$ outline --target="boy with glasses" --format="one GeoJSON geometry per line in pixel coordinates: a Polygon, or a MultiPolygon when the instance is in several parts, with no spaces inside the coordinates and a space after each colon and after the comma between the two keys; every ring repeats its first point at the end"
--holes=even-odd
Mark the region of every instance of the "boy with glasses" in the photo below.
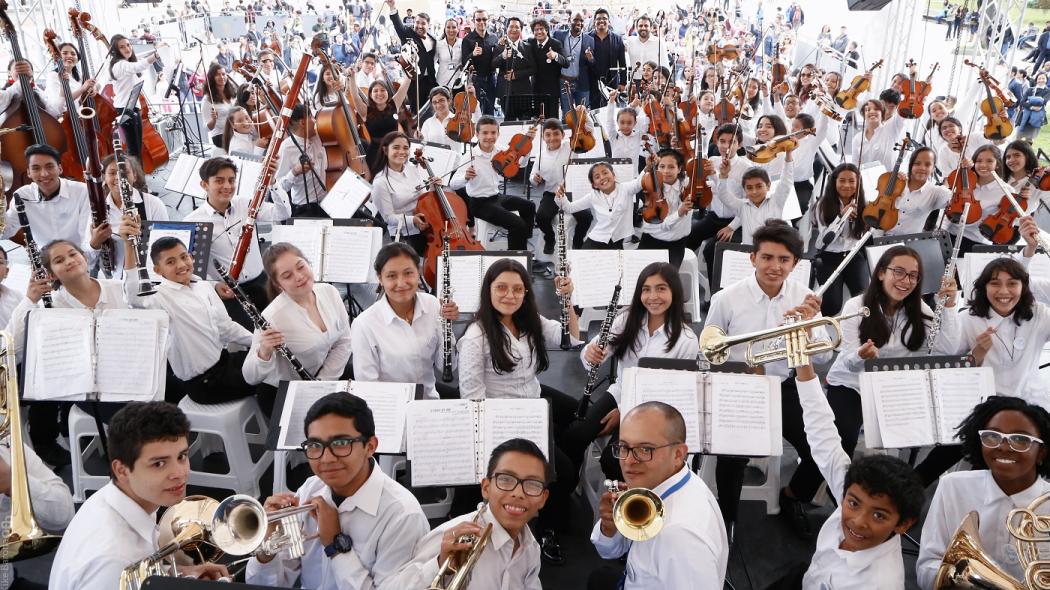
{"type": "Polygon", "coordinates": [[[552,468],[536,444],[521,438],[506,441],[494,448],[488,464],[487,475],[481,482],[481,493],[486,502],[477,510],[452,519],[431,532],[418,543],[414,558],[400,572],[395,586],[399,588],[424,588],[433,581],[443,563],[453,553],[470,549],[473,542],[459,542],[464,535],[479,536],[486,525],[491,524],[492,530],[488,545],[477,560],[465,590],[490,590],[496,588],[520,588],[530,590],[540,590],[540,547],[527,525],[544,505],[549,494],[547,487],[553,476],[552,468]]]}
{"type": "Polygon", "coordinates": [[[294,493],[279,493],[267,498],[264,505],[267,512],[291,506],[312,505],[316,508],[305,520],[304,535],[306,539],[303,557],[291,559],[283,552],[275,556],[253,557],[248,564],[245,578],[249,583],[290,588],[298,577],[302,587],[320,590],[404,588],[393,577],[411,557],[417,542],[427,533],[429,526],[418,502],[410,492],[382,472],[372,458],[378,445],[372,412],[361,398],[345,392],[337,392],[322,397],[311,406],[304,420],[306,439],[301,446],[314,474],[294,493]]]}

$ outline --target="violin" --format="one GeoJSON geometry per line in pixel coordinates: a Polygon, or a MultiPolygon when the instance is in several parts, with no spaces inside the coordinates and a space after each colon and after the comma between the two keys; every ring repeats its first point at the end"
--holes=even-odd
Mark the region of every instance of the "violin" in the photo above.
{"type": "Polygon", "coordinates": [[[734,44],[730,44],[720,47],[716,44],[712,44],[707,47],[706,54],[709,63],[716,64],[726,60],[733,61],[738,59],[740,52],[740,48],[734,44]]]}
{"type": "Polygon", "coordinates": [[[693,154],[691,158],[687,159],[685,167],[686,174],[689,179],[688,190],[696,209],[705,209],[710,207],[713,197],[713,192],[707,181],[709,164],[707,159],[702,157],[702,147],[699,140],[703,134],[703,128],[698,128],[694,136],[693,154]]]}
{"type": "Polygon", "coordinates": [[[932,89],[930,82],[940,63],[934,63],[929,75],[925,81],[917,81],[914,69],[917,64],[912,59],[906,64],[910,71],[910,79],[902,85],[902,94],[901,101],[897,108],[898,113],[902,118],[911,119],[919,118],[924,113],[924,103],[932,89]]]}
{"type": "MultiPolygon", "coordinates": [[[[591,151],[596,145],[596,140],[592,131],[587,130],[585,122],[588,115],[586,109],[578,108],[583,105],[575,105],[572,109],[568,110],[563,117],[563,121],[566,126],[572,133],[572,137],[571,148],[573,152],[580,153],[586,153],[591,151]]],[[[571,89],[567,80],[563,84],[563,91],[571,98],[571,89]]]]}
{"type": "Polygon", "coordinates": [[[887,231],[893,229],[897,224],[899,216],[899,211],[896,206],[896,200],[903,192],[908,182],[899,178],[900,172],[906,153],[912,148],[910,134],[906,134],[904,139],[895,147],[899,152],[892,171],[881,174],[877,182],[878,196],[875,200],[864,207],[862,214],[864,222],[871,228],[877,228],[887,231]]]}
{"type": "Polygon", "coordinates": [[[786,135],[775,137],[767,142],[746,148],[745,149],[746,156],[751,161],[760,164],[772,162],[779,154],[794,151],[798,146],[798,141],[807,136],[815,134],[815,128],[806,128],[799,131],[786,135]]]}
{"type": "MultiPolygon", "coordinates": [[[[530,154],[532,150],[532,139],[528,134],[519,133],[512,136],[508,148],[494,154],[491,160],[493,168],[504,178],[513,178],[520,172],[520,160],[530,154]]],[[[531,130],[536,130],[542,121],[544,116],[542,106],[540,116],[532,126],[531,130]]]]}
{"type": "MultiPolygon", "coordinates": [[[[477,109],[478,103],[477,97],[464,89],[457,93],[452,100],[452,107],[455,114],[446,124],[446,135],[454,141],[463,142],[468,142],[472,140],[475,134],[475,129],[471,114],[477,109]]],[[[465,68],[468,78],[471,74],[474,66],[470,62],[465,68]]]]}
{"type": "MultiPolygon", "coordinates": [[[[1018,239],[1018,229],[1013,226],[1019,218],[1025,215],[1028,208],[1028,200],[1020,195],[1027,186],[1033,186],[1045,191],[1044,186],[1050,188],[1050,175],[1047,168],[1035,169],[1032,174],[1026,177],[1021,187],[1015,191],[1009,190],[1013,194],[1013,198],[1005,194],[1002,198],[997,212],[986,217],[979,227],[980,233],[995,244],[1012,244],[1018,239]],[[1014,207],[1015,203],[1020,209],[1014,207]]],[[[996,176],[996,180],[1005,191],[1012,188],[1007,183],[996,176]]]]}
{"type": "Polygon", "coordinates": [[[982,101],[980,106],[981,112],[986,118],[983,134],[986,139],[993,140],[999,140],[1008,137],[1014,130],[1008,114],[1006,108],[1012,106],[1007,99],[997,81],[991,77],[987,69],[976,65],[965,58],[963,64],[978,68],[980,81],[985,89],[986,98],[982,101]],[[993,86],[997,94],[993,96],[993,86]]]}
{"type": "Polygon", "coordinates": [[[972,168],[963,168],[960,163],[960,167],[950,173],[946,179],[946,184],[953,190],[953,195],[945,211],[947,218],[953,223],[960,223],[965,207],[969,203],[969,211],[967,217],[964,221],[968,225],[975,223],[982,217],[983,212],[980,202],[974,197],[973,190],[978,180],[976,174],[972,168]]]}
{"type": "Polygon", "coordinates": [[[786,81],[787,69],[785,65],[781,63],[779,59],[780,48],[780,44],[778,41],[775,46],[775,50],[770,72],[771,81],[770,90],[771,94],[785,94],[790,90],[786,81]]]}
{"type": "MultiPolygon", "coordinates": [[[[440,186],[434,186],[432,190],[427,191],[419,196],[414,211],[414,215],[422,215],[428,226],[421,232],[426,236],[427,244],[424,255],[423,275],[428,284],[436,286],[437,261],[443,250],[443,238],[448,237],[450,250],[463,251],[484,251],[483,247],[476,239],[467,225],[468,211],[466,204],[459,195],[440,186]]],[[[422,149],[417,147],[412,161],[425,169],[428,179],[436,178],[422,149]]]]}
{"type": "MultiPolygon", "coordinates": [[[[864,75],[857,75],[853,79],[849,87],[842,90],[835,95],[834,102],[841,107],[850,110],[856,108],[857,104],[857,97],[870,88],[870,80],[864,75]]],[[[884,60],[880,59],[866,71],[866,74],[871,74],[877,69],[883,65],[884,60]]]]}
{"type": "Polygon", "coordinates": [[[647,154],[647,171],[642,180],[642,190],[644,194],[644,204],[641,212],[644,223],[660,223],[666,218],[670,208],[664,196],[663,183],[660,179],[657,170],[657,159],[651,145],[649,136],[644,136],[643,141],[645,150],[647,154]]]}

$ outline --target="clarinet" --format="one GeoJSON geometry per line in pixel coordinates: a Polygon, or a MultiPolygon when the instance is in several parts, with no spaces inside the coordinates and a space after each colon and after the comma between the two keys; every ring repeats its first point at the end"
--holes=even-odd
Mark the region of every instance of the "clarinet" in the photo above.
{"type": "MultiPolygon", "coordinates": [[[[449,383],[452,379],[452,321],[443,317],[440,319],[442,332],[442,353],[443,357],[442,372],[442,381],[449,383]]],[[[450,274],[450,241],[447,233],[443,233],[442,238],[443,243],[442,260],[442,269],[441,304],[452,301],[452,292],[450,274]]]]}
{"type": "MultiPolygon", "coordinates": [[[[932,354],[935,341],[939,334],[942,321],[942,317],[946,308],[947,300],[947,296],[937,297],[935,310],[933,319],[932,319],[927,337],[927,354],[932,354]]],[[[954,241],[951,257],[945,268],[941,283],[942,286],[954,276],[965,228],[965,224],[963,224],[958,233],[954,241]]],[[[968,215],[970,207],[970,203],[965,203],[961,219],[965,220],[968,215]]]]}
{"type": "MultiPolygon", "coordinates": [[[[132,186],[128,180],[127,165],[120,137],[114,130],[113,139],[113,153],[116,166],[119,190],[122,202],[122,212],[125,216],[138,215],[132,199],[132,186]]],[[[138,296],[142,297],[152,295],[156,292],[146,269],[142,264],[139,253],[141,238],[137,235],[130,235],[128,239],[133,251],[134,265],[138,274],[138,296]]]]}
{"type": "MultiPolygon", "coordinates": [[[[43,264],[39,248],[34,240],[23,200],[18,194],[13,194],[14,202],[20,225],[22,226],[24,234],[24,246],[27,252],[31,265],[34,279],[41,280],[45,280],[49,278],[48,273],[43,264]]],[[[50,293],[44,293],[41,298],[45,308],[52,308],[52,298],[50,293]]]]}
{"type": "MultiPolygon", "coordinates": [[[[568,279],[569,271],[567,256],[567,244],[564,212],[559,208],[557,219],[556,249],[557,259],[557,276],[564,279],[568,279]]],[[[571,304],[571,295],[567,294],[560,295],[561,307],[560,313],[561,335],[560,349],[569,350],[571,343],[569,328],[569,311],[571,304]]]]}
{"type": "MultiPolygon", "coordinates": [[[[213,260],[214,267],[223,281],[232,291],[241,307],[259,330],[266,330],[271,328],[270,324],[262,315],[220,262],[213,260]]],[[[276,351],[289,362],[293,369],[302,380],[312,381],[316,378],[310,373],[286,346],[282,344],[275,347],[276,351]]]]}
{"type": "MultiPolygon", "coordinates": [[[[622,288],[622,271],[620,278],[613,291],[612,297],[607,310],[607,314],[601,325],[597,343],[598,347],[603,349],[608,345],[612,324],[618,310],[617,306],[622,288]]],[[[598,374],[601,362],[589,366],[584,393],[579,402],[576,413],[576,419],[585,419],[591,400],[592,393],[596,387],[598,379],[598,374]]]]}

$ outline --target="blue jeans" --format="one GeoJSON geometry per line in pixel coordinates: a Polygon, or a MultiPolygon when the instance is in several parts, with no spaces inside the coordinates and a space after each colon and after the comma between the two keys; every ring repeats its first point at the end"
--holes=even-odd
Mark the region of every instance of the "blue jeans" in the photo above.
{"type": "MultiPolygon", "coordinates": [[[[586,106],[589,105],[589,97],[590,93],[588,88],[582,87],[578,84],[578,80],[569,80],[567,81],[563,79],[563,82],[568,82],[570,89],[573,103],[578,105],[582,104],[586,106]]],[[[563,112],[568,112],[572,107],[569,102],[569,96],[564,92],[560,93],[561,107],[563,112]]]]}

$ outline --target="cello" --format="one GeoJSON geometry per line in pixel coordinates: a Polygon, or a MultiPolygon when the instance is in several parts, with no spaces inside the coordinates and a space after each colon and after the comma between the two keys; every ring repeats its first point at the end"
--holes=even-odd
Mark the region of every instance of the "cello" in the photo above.
{"type": "Polygon", "coordinates": [[[365,146],[357,131],[357,122],[348,105],[341,80],[342,76],[323,48],[323,40],[315,37],[312,43],[313,54],[331,71],[339,86],[339,105],[322,108],[316,114],[317,133],[326,151],[328,164],[326,182],[326,187],[330,189],[345,169],[349,168],[366,180],[372,179],[365,161],[365,146]]]}
{"type": "Polygon", "coordinates": [[[867,204],[864,208],[862,213],[864,222],[871,228],[877,228],[887,231],[892,229],[898,224],[899,212],[896,206],[896,200],[903,192],[908,182],[899,178],[900,171],[905,155],[911,148],[911,141],[910,134],[906,134],[897,148],[899,152],[892,171],[881,174],[877,182],[878,196],[875,201],[867,204]]]}
{"type": "MultiPolygon", "coordinates": [[[[414,215],[420,215],[427,221],[427,227],[423,232],[426,237],[427,244],[424,256],[424,279],[431,285],[436,285],[437,261],[444,248],[443,237],[448,239],[450,251],[484,251],[483,247],[475,238],[467,224],[468,213],[466,204],[460,196],[438,185],[419,196],[414,211],[414,215]]],[[[434,179],[435,176],[421,148],[416,148],[412,161],[425,169],[429,179],[434,179]]]]}
{"type": "Polygon", "coordinates": [[[62,77],[66,70],[57,42],[57,33],[45,27],[43,35],[44,46],[59,69],[59,77],[66,108],[65,114],[59,117],[59,121],[62,126],[68,144],[73,144],[76,149],[62,152],[61,157],[63,176],[83,181],[85,173],[85,163],[88,159],[89,153],[86,144],[85,131],[81,123],[81,118],[94,118],[95,114],[93,110],[77,108],[68,80],[62,77]]]}
{"type": "MultiPolygon", "coordinates": [[[[28,161],[24,154],[26,148],[34,144],[47,144],[61,152],[67,149],[66,137],[61,124],[38,105],[31,75],[19,74],[18,81],[22,95],[14,98],[5,112],[6,117],[3,124],[3,129],[12,129],[27,125],[31,126],[31,131],[16,131],[0,135],[0,148],[4,152],[13,172],[12,184],[9,188],[13,191],[31,182],[27,175],[28,161]]],[[[19,44],[18,35],[7,13],[8,4],[6,0],[0,0],[0,23],[10,44],[14,61],[25,61],[19,44]]]]}

